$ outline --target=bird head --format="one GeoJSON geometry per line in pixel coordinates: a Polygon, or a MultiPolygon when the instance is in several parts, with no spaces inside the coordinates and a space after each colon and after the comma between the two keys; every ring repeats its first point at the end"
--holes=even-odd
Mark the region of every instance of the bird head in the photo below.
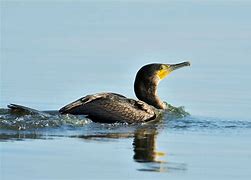
{"type": "Polygon", "coordinates": [[[164,79],[165,78],[173,71],[179,69],[183,67],[190,66],[190,62],[186,61],[188,62],[184,62],[176,64],[164,64],[158,63],[148,64],[142,67],[138,72],[135,79],[134,86],[135,93],[139,100],[141,100],[147,103],[156,107],[157,108],[164,109],[164,104],[159,98],[157,95],[157,88],[159,81],[164,79]]]}

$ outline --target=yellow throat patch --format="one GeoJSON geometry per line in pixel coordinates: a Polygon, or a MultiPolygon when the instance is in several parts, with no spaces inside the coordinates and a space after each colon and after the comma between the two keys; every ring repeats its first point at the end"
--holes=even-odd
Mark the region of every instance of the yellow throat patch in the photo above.
{"type": "Polygon", "coordinates": [[[157,72],[157,76],[158,76],[160,80],[164,79],[165,77],[171,73],[167,68],[163,68],[165,69],[162,69],[157,72]]]}

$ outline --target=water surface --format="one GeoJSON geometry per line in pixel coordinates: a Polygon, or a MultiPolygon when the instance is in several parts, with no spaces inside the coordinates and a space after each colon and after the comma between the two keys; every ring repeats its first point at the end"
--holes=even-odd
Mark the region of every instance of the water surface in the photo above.
{"type": "Polygon", "coordinates": [[[0,2],[1,12],[0,109],[0,179],[168,179],[251,179],[251,145],[250,141],[251,129],[250,111],[251,107],[251,75],[250,70],[251,60],[251,3],[247,1],[134,1],[35,1],[5,1],[0,2]],[[154,62],[174,63],[190,60],[193,66],[176,71],[159,84],[159,95],[162,99],[175,106],[183,106],[192,115],[184,117],[171,116],[167,113],[159,123],[131,125],[123,124],[103,124],[95,123],[83,117],[54,115],[49,117],[36,115],[12,116],[6,108],[7,104],[14,103],[25,105],[40,110],[56,110],[68,103],[84,95],[99,92],[116,92],[134,99],[133,83],[136,72],[142,65],[154,62]]]}

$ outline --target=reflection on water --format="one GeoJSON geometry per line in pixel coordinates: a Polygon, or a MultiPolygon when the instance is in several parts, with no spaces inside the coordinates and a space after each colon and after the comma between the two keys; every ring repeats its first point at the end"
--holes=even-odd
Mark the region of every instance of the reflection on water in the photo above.
{"type": "Polygon", "coordinates": [[[167,161],[165,156],[168,154],[166,152],[162,152],[157,150],[157,140],[158,132],[157,128],[153,127],[155,128],[141,128],[135,131],[133,140],[134,154],[133,159],[137,162],[143,164],[143,168],[137,169],[140,171],[147,171],[162,172],[166,172],[172,170],[186,170],[186,165],[182,163],[172,163],[167,161]]]}
{"type": "Polygon", "coordinates": [[[136,162],[145,164],[144,165],[144,167],[137,170],[144,171],[150,171],[163,172],[167,171],[166,162],[165,160],[161,160],[160,158],[166,155],[165,154],[164,152],[159,152],[156,150],[156,146],[157,136],[158,133],[156,128],[151,129],[145,128],[147,129],[139,129],[135,131],[133,143],[134,150],[134,154],[133,158],[136,162]]]}
{"type": "MultiPolygon", "coordinates": [[[[143,126],[136,128],[133,132],[123,133],[105,133],[89,135],[73,136],[71,137],[76,137],[81,138],[87,140],[93,140],[95,141],[100,140],[104,141],[106,139],[134,138],[133,139],[132,145],[134,154],[133,157],[134,161],[141,164],[143,166],[137,170],[141,171],[162,172],[166,172],[172,170],[186,170],[186,164],[182,163],[176,163],[168,162],[166,159],[166,152],[161,152],[157,150],[157,143],[158,129],[160,128],[155,125],[143,125],[143,126]]],[[[162,124],[160,123],[157,125],[159,126],[162,124]]]]}
{"type": "Polygon", "coordinates": [[[45,138],[43,135],[34,133],[30,134],[23,134],[19,133],[11,134],[7,134],[1,133],[0,136],[0,142],[3,141],[12,140],[16,140],[21,141],[27,139],[47,139],[49,138],[45,138]]]}
{"type": "Polygon", "coordinates": [[[158,155],[158,154],[163,155],[165,155],[165,153],[156,152],[156,146],[157,130],[155,129],[139,129],[139,130],[135,132],[134,137],[133,143],[134,149],[134,157],[135,161],[140,162],[160,162],[162,161],[157,161],[156,159],[158,155]]]}

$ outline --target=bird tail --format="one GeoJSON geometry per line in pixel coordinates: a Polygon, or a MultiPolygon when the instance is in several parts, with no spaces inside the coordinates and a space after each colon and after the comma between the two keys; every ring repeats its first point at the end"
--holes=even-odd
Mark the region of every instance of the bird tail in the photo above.
{"type": "Polygon", "coordinates": [[[24,106],[15,104],[10,104],[6,107],[10,108],[11,112],[11,113],[19,115],[37,115],[46,116],[50,116],[50,114],[34,109],[24,106]]]}

